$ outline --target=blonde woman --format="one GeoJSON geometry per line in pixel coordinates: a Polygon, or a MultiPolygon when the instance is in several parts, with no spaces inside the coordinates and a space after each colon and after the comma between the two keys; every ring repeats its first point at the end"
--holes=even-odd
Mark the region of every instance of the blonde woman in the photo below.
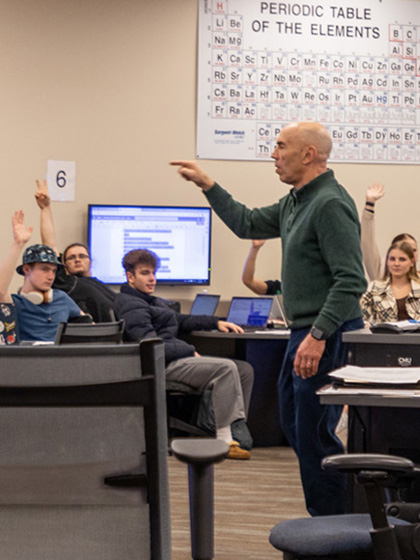
{"type": "MultiPolygon", "coordinates": [[[[369,280],[374,280],[382,276],[383,272],[383,265],[380,253],[377,245],[375,227],[375,211],[376,203],[385,195],[385,186],[380,183],[375,183],[367,187],[365,205],[361,217],[361,244],[364,263],[369,280]]],[[[410,233],[402,233],[393,238],[392,243],[405,241],[412,246],[416,263],[418,258],[418,248],[416,239],[410,233]]]]}
{"type": "Polygon", "coordinates": [[[386,258],[384,279],[371,282],[366,292],[361,299],[361,304],[364,320],[371,324],[382,322],[393,322],[412,319],[420,320],[420,280],[416,268],[416,255],[411,245],[405,241],[399,241],[393,243],[388,250],[386,258]]]}

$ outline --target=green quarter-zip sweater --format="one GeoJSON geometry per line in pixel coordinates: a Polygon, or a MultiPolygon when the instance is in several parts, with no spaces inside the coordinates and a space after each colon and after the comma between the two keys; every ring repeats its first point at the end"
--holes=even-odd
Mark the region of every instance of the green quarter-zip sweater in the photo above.
{"type": "Polygon", "coordinates": [[[360,225],[354,201],[347,192],[336,180],[332,170],[328,170],[299,189],[293,189],[276,203],[270,206],[251,210],[233,199],[229,193],[216,183],[205,195],[215,212],[232,231],[241,238],[262,239],[282,237],[282,290],[286,313],[293,329],[314,325],[329,336],[346,321],[361,317],[359,299],[366,289],[360,244],[360,225]]]}

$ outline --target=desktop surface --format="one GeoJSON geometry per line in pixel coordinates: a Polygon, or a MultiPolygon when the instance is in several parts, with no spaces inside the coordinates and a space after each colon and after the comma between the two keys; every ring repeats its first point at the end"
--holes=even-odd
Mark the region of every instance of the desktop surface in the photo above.
{"type": "Polygon", "coordinates": [[[420,344],[420,333],[375,333],[371,332],[369,328],[363,328],[365,329],[360,329],[343,333],[342,337],[344,342],[358,343],[373,344],[371,343],[384,344],[398,344],[403,345],[416,344],[420,344]]]}
{"type": "Polygon", "coordinates": [[[323,388],[317,393],[320,397],[321,404],[335,404],[357,406],[395,408],[420,408],[420,391],[413,390],[409,392],[402,389],[401,390],[387,391],[372,393],[365,391],[353,389],[350,391],[342,387],[335,389],[328,386],[323,388]]]}
{"type": "Polygon", "coordinates": [[[225,333],[218,330],[214,330],[206,331],[202,330],[198,331],[192,331],[191,335],[198,338],[216,338],[235,339],[242,340],[240,339],[271,340],[282,340],[280,339],[288,340],[290,336],[290,329],[269,329],[249,331],[242,333],[229,332],[225,333]]]}

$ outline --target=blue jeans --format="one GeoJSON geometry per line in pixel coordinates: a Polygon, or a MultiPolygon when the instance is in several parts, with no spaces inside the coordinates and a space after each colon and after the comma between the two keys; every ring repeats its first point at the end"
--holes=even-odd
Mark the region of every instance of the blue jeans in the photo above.
{"type": "Polygon", "coordinates": [[[319,389],[330,382],[328,373],[346,364],[347,360],[347,344],[342,343],[342,332],[363,328],[362,318],[345,322],[326,342],[326,347],[320,362],[317,374],[305,380],[295,374],[293,364],[298,347],[310,330],[310,327],[292,330],[279,378],[279,403],[281,424],[290,445],[298,456],[302,483],[308,512],[312,515],[329,515],[345,513],[345,476],[338,474],[324,472],[321,467],[321,458],[331,454],[344,453],[343,447],[335,432],[342,410],[342,405],[321,405],[320,400],[316,393],[319,389]]]}

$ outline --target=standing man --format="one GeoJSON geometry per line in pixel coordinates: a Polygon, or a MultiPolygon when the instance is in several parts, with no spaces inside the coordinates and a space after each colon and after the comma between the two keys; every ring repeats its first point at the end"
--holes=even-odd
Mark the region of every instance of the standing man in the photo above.
{"type": "Polygon", "coordinates": [[[272,157],[275,162],[275,169],[281,181],[293,186],[289,193],[272,206],[251,210],[237,202],[192,161],[173,161],[185,179],[193,182],[202,189],[214,210],[233,232],[242,238],[260,239],[282,237],[282,290],[286,313],[291,322],[291,334],[279,379],[279,394],[281,421],[288,440],[298,456],[307,509],[311,515],[337,514],[344,512],[344,482],[341,475],[324,474],[320,464],[323,456],[343,452],[342,444],[334,433],[341,411],[341,406],[321,406],[316,391],[328,382],[328,373],[346,362],[346,349],[341,339],[342,332],[363,328],[359,299],[366,288],[360,248],[360,227],[355,204],[345,189],[336,181],[333,171],[326,168],[332,145],[331,137],[321,123],[301,122],[285,126],[280,133],[272,157]]]}

